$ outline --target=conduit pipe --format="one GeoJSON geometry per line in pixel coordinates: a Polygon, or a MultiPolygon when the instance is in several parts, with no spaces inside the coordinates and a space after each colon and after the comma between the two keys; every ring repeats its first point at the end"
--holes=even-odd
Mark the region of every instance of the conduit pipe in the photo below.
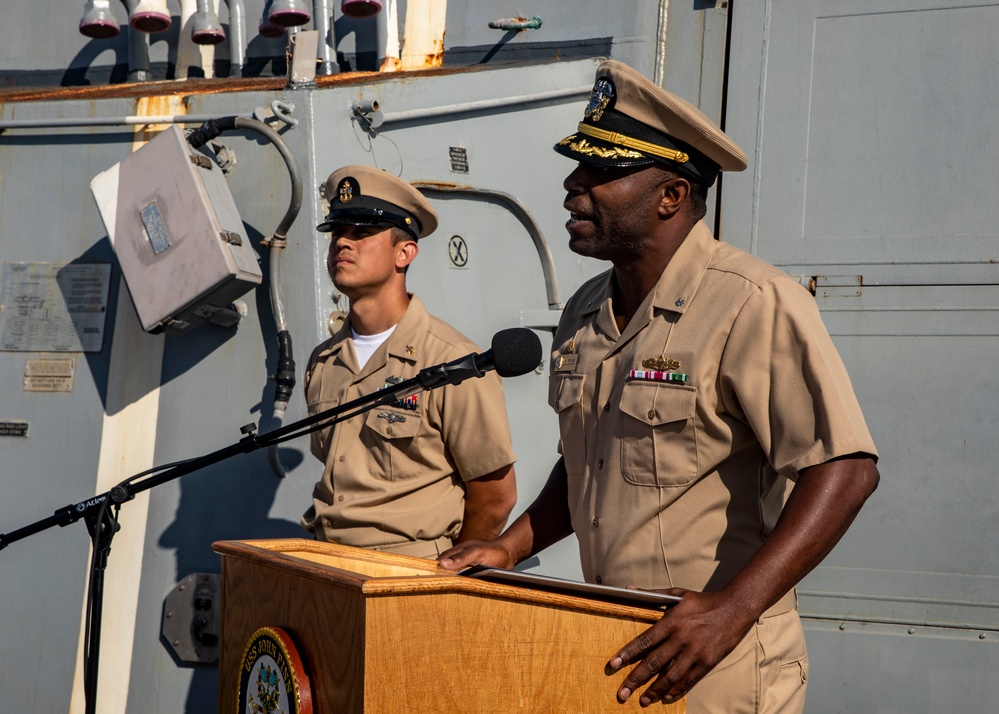
{"type": "Polygon", "coordinates": [[[285,33],[285,28],[278,25],[272,22],[270,15],[272,0],[266,0],[262,13],[261,19],[258,26],[258,34],[263,37],[268,38],[275,38],[282,37],[285,33]]]}
{"type": "Polygon", "coordinates": [[[118,35],[120,31],[119,23],[113,14],[110,7],[110,0],[87,0],[79,26],[80,33],[93,39],[109,39],[118,35]]]}
{"type": "Polygon", "coordinates": [[[339,73],[339,66],[335,59],[335,33],[333,28],[331,0],[313,0],[313,19],[314,29],[318,32],[319,42],[317,56],[317,65],[316,74],[321,77],[339,73]]]}
{"type": "Polygon", "coordinates": [[[311,18],[308,10],[303,0],[272,0],[269,16],[270,21],[275,24],[282,27],[295,27],[307,24],[311,18]]]}
{"type": "Polygon", "coordinates": [[[137,0],[132,0],[132,8],[130,12],[130,24],[137,30],[147,33],[158,33],[168,30],[173,23],[165,0],[137,0]]]}
{"type": "Polygon", "coordinates": [[[225,35],[217,14],[214,8],[210,5],[209,0],[196,0],[196,11],[192,23],[191,36],[194,43],[201,45],[215,45],[225,41],[225,35]]]}
{"type": "Polygon", "coordinates": [[[113,117],[91,117],[44,119],[0,120],[0,133],[8,129],[59,128],[87,127],[96,126],[123,126],[169,124],[183,124],[204,123],[218,115],[130,115],[113,117]]]}
{"type": "MultiPolygon", "coordinates": [[[[144,82],[152,79],[149,64],[149,43],[147,33],[168,27],[170,22],[169,15],[147,4],[143,7],[139,0],[121,0],[127,11],[129,29],[128,42],[128,71],[127,78],[129,82],[144,82]]],[[[81,34],[94,39],[109,39],[118,35],[120,31],[119,23],[110,10],[110,0],[88,0],[79,27],[81,34]]]]}
{"type": "Polygon", "coordinates": [[[343,14],[348,17],[363,18],[373,16],[379,13],[383,9],[380,0],[342,0],[341,9],[343,14]]]}
{"type": "MultiPolygon", "coordinates": [[[[189,79],[191,67],[202,70],[202,77],[209,78],[214,77],[214,46],[197,44],[193,38],[192,31],[199,0],[180,0],[180,25],[181,29],[178,39],[175,70],[175,79],[180,80],[189,79]]],[[[213,11],[217,6],[217,0],[211,0],[213,11]]]]}
{"type": "MultiPolygon", "coordinates": [[[[446,105],[415,110],[383,113],[382,125],[431,118],[453,116],[472,112],[517,105],[526,105],[580,96],[588,96],[592,86],[588,85],[567,89],[457,104],[446,105]]],[[[216,115],[172,115],[148,116],[128,115],[130,116],[0,120],[0,131],[7,129],[84,127],[89,126],[120,126],[124,125],[204,123],[216,115]]]]}
{"type": "Polygon", "coordinates": [[[516,105],[520,106],[580,96],[587,96],[591,90],[591,85],[584,86],[518,96],[507,97],[456,104],[438,106],[406,111],[384,113],[382,124],[398,123],[423,119],[458,115],[516,105]]]}
{"type": "Polygon", "coordinates": [[[150,68],[149,51],[150,46],[148,34],[130,27],[129,29],[128,42],[129,47],[128,51],[129,61],[127,78],[129,82],[147,82],[153,79],[150,68]]]}
{"type": "Polygon", "coordinates": [[[384,51],[379,59],[379,72],[394,72],[401,69],[401,55],[397,6],[396,0],[386,0],[385,12],[378,14],[376,27],[379,38],[379,47],[383,47],[384,51]]]}
{"type": "Polygon", "coordinates": [[[226,0],[229,12],[229,27],[230,77],[242,77],[245,61],[246,34],[245,25],[245,14],[242,0],[226,0]]]}
{"type": "Polygon", "coordinates": [[[132,21],[133,14],[137,7],[139,0],[121,0],[126,9],[129,19],[128,50],[129,61],[127,78],[129,82],[146,82],[152,79],[149,57],[149,39],[146,31],[136,28],[132,21]]]}
{"type": "Polygon", "coordinates": [[[446,28],[447,0],[408,0],[400,58],[402,70],[411,70],[443,66],[444,40],[446,28]]]}

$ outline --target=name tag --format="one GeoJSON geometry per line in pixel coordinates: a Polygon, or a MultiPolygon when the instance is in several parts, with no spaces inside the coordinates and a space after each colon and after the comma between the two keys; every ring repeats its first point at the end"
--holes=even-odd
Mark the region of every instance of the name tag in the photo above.
{"type": "Polygon", "coordinates": [[[577,354],[565,354],[557,356],[554,363],[554,368],[556,372],[570,371],[574,370],[577,364],[578,356],[577,354]]]}

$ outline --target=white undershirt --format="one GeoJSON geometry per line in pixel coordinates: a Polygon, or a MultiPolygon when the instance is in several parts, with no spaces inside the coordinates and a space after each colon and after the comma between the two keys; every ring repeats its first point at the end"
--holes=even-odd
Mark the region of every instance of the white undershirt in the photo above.
{"type": "Polygon", "coordinates": [[[394,326],[383,332],[373,335],[360,335],[351,329],[352,338],[354,343],[354,348],[358,362],[359,368],[362,369],[373,354],[388,338],[393,332],[396,326],[394,326]]]}

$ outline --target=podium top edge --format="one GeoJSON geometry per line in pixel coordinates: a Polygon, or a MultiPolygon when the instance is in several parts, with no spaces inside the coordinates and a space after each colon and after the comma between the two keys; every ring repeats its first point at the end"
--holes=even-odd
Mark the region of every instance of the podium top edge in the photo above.
{"type": "Polygon", "coordinates": [[[365,598],[400,597],[427,595],[452,595],[495,598],[537,606],[552,607],[629,620],[653,623],[663,616],[661,612],[638,607],[518,586],[460,577],[457,573],[439,568],[435,561],[409,556],[387,553],[304,539],[280,539],[274,540],[222,541],[213,544],[213,550],[223,555],[223,574],[227,557],[290,573],[316,581],[360,592],[365,598]]]}

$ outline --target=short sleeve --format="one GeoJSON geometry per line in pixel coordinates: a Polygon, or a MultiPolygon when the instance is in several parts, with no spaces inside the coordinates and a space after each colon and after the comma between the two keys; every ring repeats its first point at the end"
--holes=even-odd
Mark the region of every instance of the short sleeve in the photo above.
{"type": "Polygon", "coordinates": [[[470,481],[498,470],[515,462],[511,435],[501,380],[493,371],[480,378],[469,379],[457,385],[450,385],[443,388],[440,419],[443,439],[463,481],[470,481]]]}
{"type": "Polygon", "coordinates": [[[722,399],[727,409],[750,426],[774,469],[794,480],[801,470],[851,453],[866,453],[877,459],[877,453],[845,367],[822,321],[813,297],[802,287],[790,279],[776,278],[761,285],[747,300],[734,323],[721,360],[719,377],[722,399]]]}

